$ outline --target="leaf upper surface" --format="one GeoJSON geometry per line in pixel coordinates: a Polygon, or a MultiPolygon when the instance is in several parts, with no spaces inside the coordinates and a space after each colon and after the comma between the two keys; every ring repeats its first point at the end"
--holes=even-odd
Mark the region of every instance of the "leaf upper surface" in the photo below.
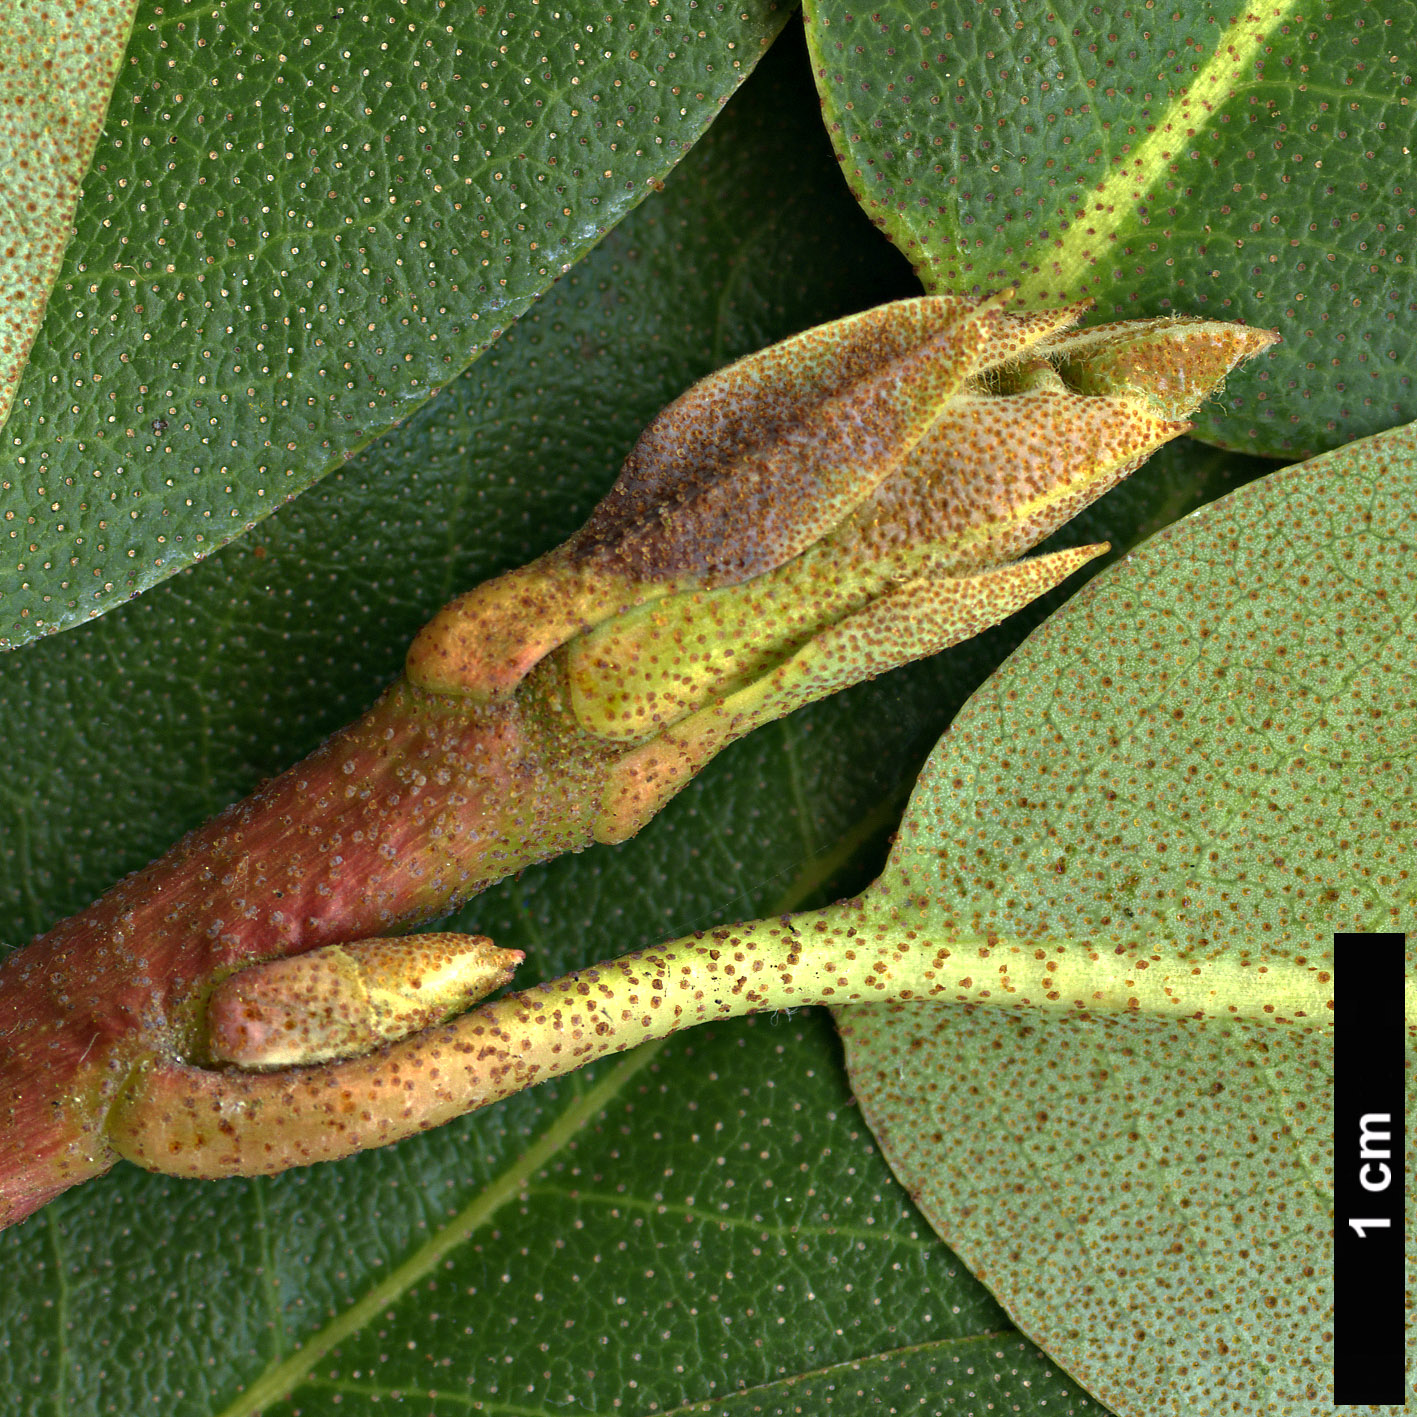
{"type": "Polygon", "coordinates": [[[698,138],[785,20],[773,0],[702,9],[686,1],[648,16],[567,6],[512,13],[467,3],[389,2],[315,21],[302,7],[263,10],[188,2],[142,9],[76,218],[77,226],[7,429],[13,471],[0,480],[0,513],[11,533],[0,540],[0,648],[101,614],[243,533],[448,383],[652,188],[698,138]]]}
{"type": "Polygon", "coordinates": [[[867,12],[836,0],[808,0],[809,33],[826,119],[847,179],[865,208],[905,251],[930,291],[990,291],[1017,283],[1030,305],[1045,306],[1092,295],[1102,320],[1186,311],[1280,330],[1284,342],[1230,381],[1225,397],[1195,415],[1199,437],[1287,458],[1319,451],[1417,417],[1411,236],[1417,216],[1417,108],[1411,101],[1417,8],[1367,3],[1312,9],[1284,0],[1253,6],[1233,0],[1168,8],[1021,4],[999,8],[958,0],[922,11],[908,0],[892,0],[867,12]]]}

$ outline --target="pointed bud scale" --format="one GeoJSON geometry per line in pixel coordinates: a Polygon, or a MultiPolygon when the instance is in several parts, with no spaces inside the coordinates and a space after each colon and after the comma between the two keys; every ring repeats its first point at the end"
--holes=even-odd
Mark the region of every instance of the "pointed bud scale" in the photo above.
{"type": "Polygon", "coordinates": [[[730,694],[764,674],[796,648],[844,617],[863,609],[888,586],[913,573],[918,557],[890,556],[873,565],[857,566],[830,555],[821,543],[775,571],[738,586],[667,597],[612,620],[567,645],[563,652],[570,703],[578,724],[598,737],[617,742],[639,742],[670,726],[719,695],[730,694]]]}
{"type": "Polygon", "coordinates": [[[993,308],[958,298],[904,300],[821,326],[744,359],[705,379],[670,405],[647,426],[615,484],[571,543],[574,556],[624,566],[635,579],[712,587],[738,584],[783,564],[823,537],[898,467],[974,368],[994,322],[993,308]]]}
{"type": "MultiPolygon", "coordinates": [[[[732,696],[880,597],[917,578],[969,577],[1014,560],[1107,491],[1189,424],[1156,415],[1159,403],[1184,413],[1212,392],[1232,362],[1266,345],[1270,336],[1213,322],[1162,320],[1108,327],[1101,340],[1062,332],[1086,307],[1018,315],[988,304],[970,314],[983,336],[973,347],[968,375],[940,407],[928,431],[858,505],[806,551],[767,573],[726,588],[667,596],[617,616],[565,646],[564,655],[571,706],[578,722],[592,734],[617,742],[643,742],[722,696],[732,696]]],[[[893,663],[916,657],[902,647],[893,663]]]]}
{"type": "Polygon", "coordinates": [[[1156,415],[1167,418],[1183,417],[1195,410],[1237,364],[1262,352],[1280,339],[1277,332],[1191,317],[1167,317],[1148,320],[1120,322],[1069,333],[1046,343],[1044,350],[1070,386],[1085,394],[1129,395],[1145,401],[1156,415]]]}
{"type": "Polygon", "coordinates": [[[661,412],[644,431],[614,486],[576,537],[538,561],[475,589],[446,607],[416,638],[405,666],[410,681],[423,688],[485,701],[511,693],[537,661],[565,641],[658,596],[691,588],[733,585],[766,572],[798,555],[841,521],[901,463],[976,364],[979,351],[992,341],[1024,347],[1026,328],[1036,339],[1058,326],[1057,316],[1030,316],[1031,325],[1001,325],[994,307],[950,296],[898,302],[816,328],[739,361],[702,381],[661,412]]]}
{"type": "Polygon", "coordinates": [[[1188,430],[1189,423],[1156,418],[1145,402],[1133,397],[1089,396],[1069,388],[1049,363],[1008,372],[999,392],[967,390],[954,398],[900,473],[883,485],[833,537],[853,559],[871,561],[906,547],[930,545],[936,568],[941,573],[965,573],[1016,558],[1103,495],[1161,446],[1188,430]]]}
{"type": "Polygon", "coordinates": [[[613,843],[629,838],[651,819],[681,787],[722,749],[754,729],[849,686],[941,650],[988,629],[1054,587],[1109,547],[1105,542],[1023,560],[972,576],[927,578],[912,581],[870,602],[861,612],[834,624],[764,675],[685,718],[617,762],[605,791],[595,826],[596,840],[613,843]]]}
{"type": "Polygon", "coordinates": [[[521,952],[496,948],[486,937],[431,933],[400,938],[365,940],[321,947],[302,954],[252,966],[227,977],[212,994],[207,1011],[208,1045],[212,1060],[253,1071],[312,1064],[356,1056],[442,1021],[506,984],[524,957],[521,952]]]}

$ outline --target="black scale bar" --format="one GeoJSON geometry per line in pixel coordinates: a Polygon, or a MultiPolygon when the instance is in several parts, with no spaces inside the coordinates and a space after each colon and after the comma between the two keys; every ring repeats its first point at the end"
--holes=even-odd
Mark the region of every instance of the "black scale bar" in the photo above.
{"type": "Polygon", "coordinates": [[[1403,1405],[1406,1399],[1405,1290],[1405,1138],[1404,1115],[1405,991],[1405,936],[1395,933],[1335,934],[1335,955],[1344,955],[1346,977],[1363,985],[1335,1008],[1335,1075],[1334,1400],[1337,1405],[1403,1405]]]}

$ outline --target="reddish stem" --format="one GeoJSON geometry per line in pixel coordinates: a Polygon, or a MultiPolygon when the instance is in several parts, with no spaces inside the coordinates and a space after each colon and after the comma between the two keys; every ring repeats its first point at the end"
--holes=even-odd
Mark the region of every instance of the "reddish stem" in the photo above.
{"type": "Polygon", "coordinates": [[[331,738],[310,757],[236,804],[0,965],[0,1110],[7,1140],[0,1164],[0,1226],[21,1219],[72,1184],[106,1170],[117,1156],[104,1134],[106,1116],[126,1080],[145,1063],[202,1060],[202,1014],[206,998],[221,978],[250,963],[333,943],[396,933],[446,911],[496,880],[533,862],[590,844],[594,812],[611,765],[619,753],[575,731],[544,687],[497,706],[474,706],[400,683],[389,690],[364,718],[331,738]]]}

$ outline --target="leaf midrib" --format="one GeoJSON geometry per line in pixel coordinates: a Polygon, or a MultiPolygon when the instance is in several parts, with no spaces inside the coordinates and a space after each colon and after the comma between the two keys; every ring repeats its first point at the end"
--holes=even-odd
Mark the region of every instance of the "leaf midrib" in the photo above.
{"type": "MultiPolygon", "coordinates": [[[[920,1354],[941,1351],[957,1351],[977,1345],[987,1353],[997,1352],[1000,1343],[1019,1343],[1020,1335],[1014,1330],[999,1330],[953,1338],[939,1339],[867,1355],[771,1379],[759,1384],[737,1388],[712,1397],[696,1397],[661,1412],[658,1417],[686,1417],[690,1414],[705,1414],[718,1404],[776,1393],[790,1393],[808,1379],[822,1379],[838,1373],[859,1373],[875,1365],[898,1362],[920,1354]]],[[[548,1407],[499,1402],[494,1399],[430,1387],[419,1391],[434,1400],[459,1402],[474,1410],[503,1417],[546,1417],[548,1407]]],[[[309,1385],[345,1395],[394,1400],[408,1392],[408,1387],[341,1380],[316,1380],[309,1385]]]]}
{"type": "Polygon", "coordinates": [[[743,1230],[755,1235],[779,1240],[813,1238],[847,1239],[867,1243],[884,1242],[929,1253],[937,1247],[933,1234],[912,1238],[900,1235],[887,1228],[875,1229],[859,1226],[831,1224],[773,1223],[758,1217],[713,1212],[700,1206],[646,1199],[622,1194],[550,1185],[536,1185],[528,1188],[528,1197],[550,1198],[598,1206],[608,1210],[619,1210],[654,1215],[667,1215],[725,1229],[743,1230]]]}
{"type": "Polygon", "coordinates": [[[1276,26],[1289,17],[1298,0],[1281,0],[1265,23],[1248,11],[1224,30],[1213,53],[1182,94],[1175,95],[1147,138],[1127,154],[1129,160],[1088,191],[1085,216],[1071,222],[1047,263],[1037,267],[1019,283],[1020,296],[1056,297],[1055,284],[1061,280],[1063,290],[1072,290],[1133,211],[1132,193],[1149,192],[1189,138],[1188,121],[1204,114],[1204,122],[1192,125],[1197,132],[1206,128],[1236,90],[1224,91],[1227,77],[1241,72],[1252,61],[1276,26]]]}

